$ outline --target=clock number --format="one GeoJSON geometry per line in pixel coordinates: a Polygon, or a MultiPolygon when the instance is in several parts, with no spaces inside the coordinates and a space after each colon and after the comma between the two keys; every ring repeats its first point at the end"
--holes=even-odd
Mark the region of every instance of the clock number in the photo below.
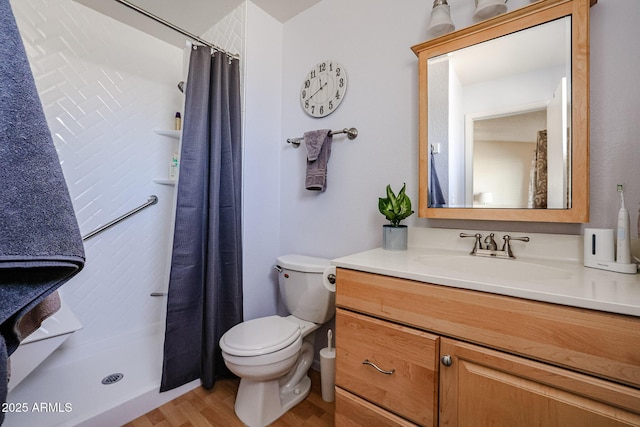
{"type": "Polygon", "coordinates": [[[344,85],[344,78],[340,78],[339,82],[339,86],[341,89],[344,85]]]}
{"type": "Polygon", "coordinates": [[[333,102],[334,101],[330,100],[328,105],[329,109],[329,110],[333,110],[334,106],[333,108],[333,102]]]}
{"type": "Polygon", "coordinates": [[[309,77],[311,78],[309,79],[313,79],[316,78],[316,70],[312,70],[310,73],[309,77]]]}
{"type": "Polygon", "coordinates": [[[305,105],[305,109],[308,109],[309,107],[309,101],[307,100],[305,100],[305,104],[303,105],[305,105]]]}
{"type": "Polygon", "coordinates": [[[336,100],[339,100],[341,97],[339,89],[337,92],[336,90],[336,94],[335,96],[336,100]]]}
{"type": "Polygon", "coordinates": [[[325,72],[326,70],[326,63],[323,63],[319,64],[319,72],[325,72]]]}
{"type": "Polygon", "coordinates": [[[307,79],[305,82],[304,87],[306,89],[310,88],[311,83],[310,80],[307,79]]]}
{"type": "Polygon", "coordinates": [[[303,99],[306,98],[306,90],[303,90],[302,93],[302,97],[303,99]]]}
{"type": "Polygon", "coordinates": [[[341,69],[342,68],[338,67],[336,69],[336,76],[339,77],[341,73],[341,69]]]}
{"type": "Polygon", "coordinates": [[[321,105],[319,111],[320,115],[324,114],[324,107],[325,106],[321,105]]]}
{"type": "Polygon", "coordinates": [[[315,110],[315,106],[311,106],[311,114],[314,114],[315,110]]]}

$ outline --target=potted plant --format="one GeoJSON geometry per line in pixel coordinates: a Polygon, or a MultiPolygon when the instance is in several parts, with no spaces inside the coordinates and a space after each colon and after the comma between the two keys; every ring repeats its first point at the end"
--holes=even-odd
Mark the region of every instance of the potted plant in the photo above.
{"type": "Polygon", "coordinates": [[[390,223],[383,225],[383,249],[388,250],[407,250],[407,225],[400,225],[400,222],[414,213],[411,207],[411,203],[410,198],[405,194],[406,182],[401,189],[397,196],[394,193],[389,184],[386,188],[386,198],[379,198],[378,208],[381,214],[383,214],[390,223]]]}

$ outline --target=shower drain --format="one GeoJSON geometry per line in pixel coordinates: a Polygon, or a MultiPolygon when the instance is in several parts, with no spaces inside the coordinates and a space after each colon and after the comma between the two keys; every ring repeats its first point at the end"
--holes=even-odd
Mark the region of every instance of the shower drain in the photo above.
{"type": "Polygon", "coordinates": [[[113,384],[121,380],[124,376],[122,373],[113,373],[103,378],[101,382],[104,386],[105,385],[113,384]]]}

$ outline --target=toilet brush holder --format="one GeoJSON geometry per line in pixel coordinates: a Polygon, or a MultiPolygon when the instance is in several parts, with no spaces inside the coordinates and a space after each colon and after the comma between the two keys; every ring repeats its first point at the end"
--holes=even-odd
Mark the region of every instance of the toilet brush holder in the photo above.
{"type": "Polygon", "coordinates": [[[328,330],[328,346],[320,350],[321,387],[323,400],[327,402],[333,402],[335,398],[335,350],[332,346],[332,331],[328,330]]]}

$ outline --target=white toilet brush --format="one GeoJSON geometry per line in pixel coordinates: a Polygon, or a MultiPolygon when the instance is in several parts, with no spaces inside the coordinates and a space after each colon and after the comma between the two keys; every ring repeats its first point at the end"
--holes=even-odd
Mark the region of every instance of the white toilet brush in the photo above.
{"type": "Polygon", "coordinates": [[[332,331],[330,328],[327,333],[328,342],[328,346],[320,350],[321,385],[322,391],[322,397],[325,402],[333,402],[335,398],[335,350],[332,346],[332,331]]]}

